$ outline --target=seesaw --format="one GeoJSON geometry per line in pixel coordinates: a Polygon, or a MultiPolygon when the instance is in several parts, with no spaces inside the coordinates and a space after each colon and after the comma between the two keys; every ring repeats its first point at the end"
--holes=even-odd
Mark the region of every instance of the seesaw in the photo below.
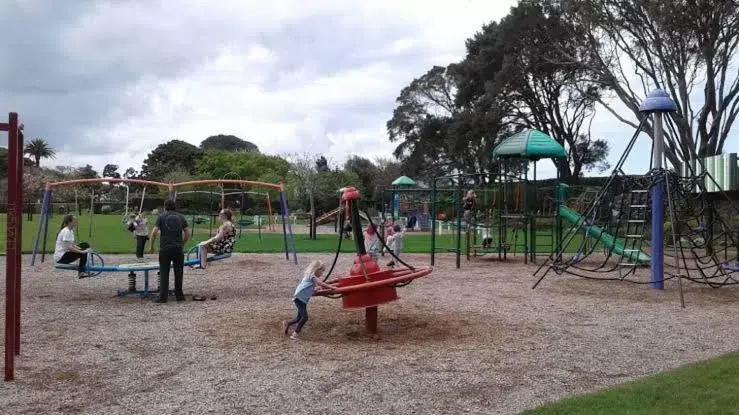
{"type": "MultiPolygon", "coordinates": [[[[87,261],[84,271],[90,274],[91,277],[98,276],[104,272],[128,272],[128,288],[125,290],[117,289],[117,296],[132,296],[147,297],[152,293],[159,293],[159,286],[154,290],[150,290],[149,285],[150,272],[155,271],[159,278],[159,261],[147,262],[140,262],[109,265],[105,265],[103,258],[97,252],[89,252],[87,261]],[[136,277],[139,272],[143,273],[144,281],[144,285],[143,290],[137,290],[136,285],[136,277]]],[[[198,254],[198,247],[196,244],[188,251],[184,262],[184,266],[189,267],[193,267],[201,263],[198,254]],[[192,254],[196,255],[192,258],[190,258],[192,254]]],[[[56,263],[54,268],[62,270],[77,270],[79,265],[73,264],[64,264],[56,263]]],[[[212,262],[229,258],[233,255],[230,253],[225,254],[209,256],[206,262],[212,262]]],[[[174,295],[173,290],[170,290],[170,295],[174,295]]]]}

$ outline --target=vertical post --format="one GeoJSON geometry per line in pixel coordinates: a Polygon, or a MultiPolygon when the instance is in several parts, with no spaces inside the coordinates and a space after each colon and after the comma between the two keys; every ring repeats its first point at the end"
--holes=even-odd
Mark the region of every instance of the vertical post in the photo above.
{"type": "MultiPolygon", "coordinates": [[[[652,229],[651,276],[651,285],[653,289],[664,289],[664,239],[663,234],[664,212],[664,184],[661,180],[653,184],[651,192],[652,200],[652,229]]],[[[662,120],[662,114],[675,111],[678,107],[664,90],[656,89],[650,93],[644,101],[640,104],[639,111],[646,114],[654,114],[653,128],[654,132],[653,141],[653,169],[663,170],[664,142],[662,120]]]]}
{"type": "MultiPolygon", "coordinates": [[[[652,246],[651,259],[651,284],[652,288],[661,290],[664,289],[664,239],[663,235],[664,213],[664,183],[660,181],[653,184],[652,191],[652,224],[651,231],[652,246]]],[[[656,111],[653,115],[654,119],[654,130],[653,163],[654,169],[659,170],[663,169],[663,162],[664,142],[662,124],[662,113],[656,111]]]]}
{"type": "Polygon", "coordinates": [[[8,124],[0,124],[0,130],[8,131],[8,187],[6,255],[6,301],[5,336],[5,381],[10,381],[14,379],[14,358],[16,354],[16,308],[18,279],[16,275],[17,268],[15,264],[17,256],[17,247],[16,240],[19,236],[17,232],[18,212],[16,212],[16,206],[18,199],[16,182],[18,178],[18,161],[22,160],[17,154],[23,150],[19,148],[18,137],[18,129],[17,114],[10,112],[8,124]]]}
{"type": "Polygon", "coordinates": [[[458,270],[461,266],[461,242],[462,210],[462,176],[458,174],[458,182],[456,202],[457,204],[457,211],[456,244],[456,267],[458,270]]]}
{"type": "Polygon", "coordinates": [[[35,265],[35,261],[38,250],[38,245],[41,239],[41,233],[44,226],[44,222],[48,219],[47,215],[46,208],[51,191],[47,188],[44,192],[42,200],[41,210],[40,215],[40,221],[36,232],[34,237],[32,254],[31,259],[31,266],[35,265]]]}
{"type": "Polygon", "coordinates": [[[288,216],[285,211],[285,203],[283,203],[283,195],[281,191],[280,196],[280,207],[282,219],[283,235],[284,248],[285,252],[286,260],[289,260],[289,253],[287,237],[288,216]]]}
{"type": "Polygon", "coordinates": [[[436,241],[437,211],[436,207],[437,203],[437,178],[434,178],[432,187],[431,196],[431,252],[430,265],[434,267],[435,261],[436,241]]]}
{"type": "MultiPolygon", "coordinates": [[[[16,206],[14,212],[16,216],[15,220],[17,225],[15,242],[16,246],[15,253],[16,257],[14,262],[16,283],[15,286],[16,293],[15,312],[15,347],[14,351],[16,355],[20,355],[21,325],[21,304],[22,298],[21,294],[22,282],[22,277],[21,266],[23,246],[22,247],[23,223],[22,219],[23,193],[23,158],[24,142],[23,127],[17,123],[17,114],[10,117],[15,125],[14,136],[8,136],[17,142],[16,147],[17,158],[15,187],[16,185],[16,198],[14,202],[16,206]]],[[[9,156],[13,153],[9,152],[9,156]]]]}
{"type": "Polygon", "coordinates": [[[48,202],[46,209],[47,209],[46,214],[46,219],[43,225],[44,227],[42,239],[41,258],[42,263],[45,261],[46,249],[48,233],[49,221],[52,215],[52,209],[53,191],[50,191],[48,202]]]}
{"type": "Polygon", "coordinates": [[[292,243],[292,249],[293,261],[297,266],[298,262],[293,231],[292,230],[292,226],[289,222],[289,212],[288,203],[284,189],[282,189],[280,193],[281,203],[283,206],[284,217],[283,224],[283,233],[286,226],[287,232],[285,236],[285,243],[287,248],[287,239],[289,235],[289,237],[292,243]]]}

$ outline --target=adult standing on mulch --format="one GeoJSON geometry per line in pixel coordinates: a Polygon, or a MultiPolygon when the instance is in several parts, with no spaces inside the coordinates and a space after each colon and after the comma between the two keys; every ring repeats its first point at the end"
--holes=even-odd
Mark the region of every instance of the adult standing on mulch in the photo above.
{"type": "Polygon", "coordinates": [[[175,294],[177,302],[185,300],[182,288],[184,269],[184,247],[190,235],[186,219],[181,213],[177,212],[174,200],[168,199],[164,205],[165,212],[158,216],[155,226],[151,234],[150,252],[153,254],[157,234],[161,234],[159,254],[159,261],[161,281],[159,289],[160,295],[154,302],[161,303],[166,303],[169,295],[169,281],[170,265],[173,269],[175,280],[175,294]]]}

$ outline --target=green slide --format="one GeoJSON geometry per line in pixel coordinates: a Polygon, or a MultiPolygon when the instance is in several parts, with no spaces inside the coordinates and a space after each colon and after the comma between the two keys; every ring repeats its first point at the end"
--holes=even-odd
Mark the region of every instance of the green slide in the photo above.
{"type": "MultiPolygon", "coordinates": [[[[619,255],[623,255],[631,261],[637,263],[645,264],[650,262],[651,258],[643,252],[639,251],[628,252],[624,253],[625,248],[623,240],[619,240],[609,233],[605,232],[602,228],[592,225],[583,224],[583,227],[586,231],[588,235],[597,239],[607,248],[619,255]]],[[[566,220],[577,226],[582,219],[582,215],[564,205],[560,205],[559,210],[559,214],[566,220]]]]}

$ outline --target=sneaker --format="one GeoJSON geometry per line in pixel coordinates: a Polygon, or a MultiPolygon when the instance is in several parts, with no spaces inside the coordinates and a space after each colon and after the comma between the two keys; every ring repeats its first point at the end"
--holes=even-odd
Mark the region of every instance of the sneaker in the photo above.
{"type": "Polygon", "coordinates": [[[78,278],[80,279],[87,278],[91,277],[91,274],[87,272],[81,272],[78,274],[78,278]]]}
{"type": "Polygon", "coordinates": [[[293,332],[290,336],[291,341],[292,340],[297,340],[295,341],[299,340],[299,336],[297,332],[293,332]]]}
{"type": "Polygon", "coordinates": [[[168,300],[165,298],[158,297],[160,298],[154,298],[153,302],[156,303],[162,304],[163,303],[167,303],[168,300]]]}
{"type": "Polygon", "coordinates": [[[179,302],[186,301],[186,299],[184,295],[182,294],[178,295],[176,295],[176,301],[179,302]]]}

